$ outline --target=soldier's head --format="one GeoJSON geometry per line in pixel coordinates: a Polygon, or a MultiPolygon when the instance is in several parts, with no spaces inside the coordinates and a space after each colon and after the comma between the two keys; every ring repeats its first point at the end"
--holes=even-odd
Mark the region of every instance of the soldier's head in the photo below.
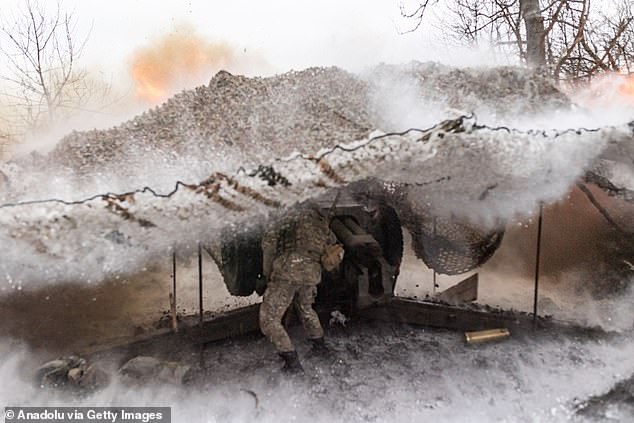
{"type": "Polygon", "coordinates": [[[320,209],[320,207],[318,203],[314,200],[313,199],[309,199],[297,205],[297,212],[300,213],[319,213],[320,209]]]}
{"type": "Polygon", "coordinates": [[[307,218],[313,220],[320,220],[327,221],[325,214],[320,206],[316,201],[312,200],[308,200],[298,205],[297,208],[293,209],[290,213],[294,215],[298,218],[307,218]]]}
{"type": "Polygon", "coordinates": [[[319,218],[328,222],[329,224],[332,217],[333,216],[329,216],[329,212],[327,208],[325,208],[321,205],[315,201],[313,199],[311,206],[311,210],[318,215],[319,218]]]}

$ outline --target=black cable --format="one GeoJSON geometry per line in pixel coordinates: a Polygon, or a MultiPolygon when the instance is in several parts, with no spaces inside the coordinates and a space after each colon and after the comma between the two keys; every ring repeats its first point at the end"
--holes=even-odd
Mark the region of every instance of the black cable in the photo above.
{"type": "Polygon", "coordinates": [[[13,203],[7,203],[0,205],[0,209],[3,208],[17,207],[21,206],[46,203],[59,203],[65,205],[81,205],[99,198],[108,198],[115,199],[137,194],[142,194],[147,192],[151,193],[154,197],[161,198],[167,198],[171,197],[178,192],[180,186],[185,187],[192,186],[179,180],[176,183],[174,189],[166,194],[157,193],[153,188],[146,186],[140,189],[118,194],[109,192],[108,193],[98,194],[92,196],[81,200],[69,201],[55,198],[38,200],[30,200],[13,203]]]}
{"type": "MultiPolygon", "coordinates": [[[[313,156],[302,154],[286,159],[276,159],[273,163],[287,163],[299,159],[310,161],[318,161],[338,150],[346,152],[352,152],[367,146],[384,138],[394,136],[404,136],[412,132],[426,133],[445,126],[450,122],[457,123],[447,132],[453,132],[464,124],[464,120],[473,120],[475,116],[473,113],[469,115],[463,115],[455,119],[446,120],[431,126],[426,129],[412,128],[399,132],[389,132],[369,139],[353,147],[348,147],[342,144],[338,144],[317,156],[313,156]]],[[[137,194],[149,193],[158,198],[169,198],[175,195],[181,187],[198,187],[207,181],[197,184],[187,184],[179,180],[175,184],[174,189],[165,194],[158,193],[152,188],[148,186],[128,192],[118,194],[109,192],[95,195],[81,200],[71,201],[55,198],[36,200],[30,200],[12,203],[1,204],[0,209],[38,204],[55,203],[66,205],[81,205],[99,198],[108,199],[115,199],[137,194]]],[[[503,126],[495,127],[484,125],[478,125],[474,122],[472,130],[506,131],[510,133],[525,135],[541,135],[545,138],[549,138],[547,131],[537,131],[531,130],[525,131],[503,126]]],[[[584,128],[573,129],[572,128],[560,132],[555,130],[553,139],[574,132],[579,135],[585,132],[597,132],[606,128],[596,128],[592,129],[584,128]]],[[[287,186],[284,176],[279,175],[283,186],[287,186]]],[[[238,174],[246,172],[245,168],[239,167],[238,174]]],[[[251,173],[246,176],[257,176],[257,170],[251,173]]],[[[634,122],[629,124],[634,127],[634,122]]],[[[265,168],[261,166],[258,170],[265,168]]],[[[267,167],[273,169],[271,165],[267,167]]],[[[273,185],[269,180],[269,185],[273,185]]]]}

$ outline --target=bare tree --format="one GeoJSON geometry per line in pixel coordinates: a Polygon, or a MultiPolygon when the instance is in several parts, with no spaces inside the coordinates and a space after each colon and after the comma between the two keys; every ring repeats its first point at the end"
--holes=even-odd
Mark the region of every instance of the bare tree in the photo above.
{"type": "Polygon", "coordinates": [[[547,40],[548,44],[547,48],[549,60],[552,64],[553,75],[558,79],[582,80],[590,78],[599,73],[610,71],[620,71],[631,72],[632,63],[634,32],[632,7],[634,2],[630,0],[621,0],[610,2],[609,7],[591,13],[589,0],[583,2],[579,2],[576,9],[567,5],[561,15],[554,23],[552,34],[547,40]]]}
{"type": "MultiPolygon", "coordinates": [[[[482,32],[486,32],[500,43],[507,43],[513,40],[517,43],[520,55],[530,65],[536,67],[543,67],[545,63],[544,20],[540,7],[539,0],[444,0],[457,17],[457,23],[452,28],[468,40],[476,42],[482,32]],[[522,18],[525,24],[525,30],[520,28],[522,18]]],[[[401,5],[401,16],[416,19],[414,30],[420,28],[426,9],[430,6],[439,2],[439,0],[426,0],[418,5],[413,12],[408,12],[401,5]]]]}
{"type": "Polygon", "coordinates": [[[6,150],[10,140],[10,136],[9,134],[4,132],[0,132],[0,160],[3,158],[6,153],[6,150]]]}
{"type": "Polygon", "coordinates": [[[78,68],[77,64],[88,36],[79,39],[75,33],[76,23],[72,12],[64,12],[59,1],[54,11],[49,15],[39,0],[26,0],[13,19],[6,18],[0,22],[0,53],[6,61],[7,71],[0,77],[5,81],[3,90],[0,94],[4,97],[6,104],[16,111],[23,127],[30,128],[44,127],[72,113],[83,106],[94,92],[95,85],[87,76],[87,70],[78,68]]]}
{"type": "Polygon", "coordinates": [[[406,32],[411,32],[415,31],[419,28],[421,24],[426,10],[430,5],[436,4],[441,0],[423,0],[413,11],[408,11],[403,4],[400,5],[401,15],[407,18],[414,19],[417,21],[414,27],[406,32]]]}
{"type": "Polygon", "coordinates": [[[0,113],[0,160],[3,159],[11,142],[14,138],[14,135],[12,131],[12,126],[9,120],[5,119],[0,113]]]}
{"type": "Polygon", "coordinates": [[[524,19],[526,30],[526,60],[529,65],[540,68],[545,66],[545,36],[544,19],[541,12],[539,0],[520,0],[520,15],[524,19]]]}
{"type": "MultiPolygon", "coordinates": [[[[573,80],[585,79],[604,71],[630,70],[633,65],[632,57],[634,50],[633,0],[609,0],[593,10],[590,0],[445,0],[454,15],[452,30],[458,37],[470,43],[479,43],[483,38],[496,47],[510,48],[523,60],[531,66],[547,70],[558,80],[564,79],[573,80]]],[[[424,2],[414,15],[402,11],[403,16],[417,18],[416,27],[420,26],[422,14],[430,2],[424,2]]]]}

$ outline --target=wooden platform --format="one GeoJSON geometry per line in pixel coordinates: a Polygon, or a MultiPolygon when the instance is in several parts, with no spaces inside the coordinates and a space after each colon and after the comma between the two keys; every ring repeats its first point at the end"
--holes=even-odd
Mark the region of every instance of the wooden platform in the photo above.
{"type": "MultiPolygon", "coordinates": [[[[410,325],[433,327],[457,330],[463,332],[499,328],[509,329],[512,333],[518,329],[543,328],[565,331],[570,330],[589,332],[594,332],[598,335],[607,335],[603,330],[583,327],[572,324],[539,317],[535,325],[531,314],[498,310],[481,310],[452,306],[436,302],[420,301],[394,297],[384,305],[359,310],[349,318],[397,322],[410,325]]],[[[176,350],[185,343],[191,346],[202,346],[229,338],[251,334],[260,334],[258,317],[259,311],[259,303],[228,312],[216,317],[210,315],[200,327],[198,316],[190,316],[179,323],[179,330],[176,334],[170,329],[162,329],[133,339],[129,342],[100,346],[91,350],[81,351],[83,355],[94,356],[110,352],[119,351],[131,355],[141,355],[148,351],[157,349],[176,350]]],[[[322,322],[327,322],[330,317],[326,312],[320,315],[322,322]]]]}

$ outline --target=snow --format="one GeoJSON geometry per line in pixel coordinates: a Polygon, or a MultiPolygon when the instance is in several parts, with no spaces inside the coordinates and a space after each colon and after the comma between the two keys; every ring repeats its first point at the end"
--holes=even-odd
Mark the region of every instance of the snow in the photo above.
{"type": "MultiPolygon", "coordinates": [[[[115,380],[108,388],[83,399],[68,397],[61,393],[40,390],[29,383],[27,376],[34,359],[4,345],[2,353],[5,358],[0,366],[0,377],[14,382],[0,387],[0,396],[5,404],[25,406],[48,406],[63,404],[77,406],[171,406],[173,422],[302,421],[335,422],[400,421],[448,421],[567,422],[582,399],[608,391],[611,386],[634,373],[634,342],[629,338],[615,340],[530,331],[514,334],[505,342],[475,346],[467,345],[461,333],[384,323],[366,323],[355,321],[342,328],[328,329],[327,336],[333,354],[327,358],[310,357],[307,342],[297,342],[306,372],[305,376],[288,376],[279,372],[280,363],[268,341],[263,338],[238,339],[209,347],[201,354],[194,348],[185,348],[172,354],[171,358],[198,367],[197,379],[187,387],[159,384],[130,388],[115,380]]],[[[294,339],[301,339],[302,331],[297,328],[290,333],[294,339]]]]}
{"type": "MultiPolygon", "coordinates": [[[[631,116],[600,118],[575,110],[525,119],[502,117],[503,104],[485,107],[481,123],[472,117],[453,120],[456,130],[448,130],[442,97],[418,104],[407,82],[396,90],[402,96],[376,105],[386,122],[386,128],[349,125],[341,145],[319,143],[303,149],[303,154],[276,161],[297,147],[276,156],[266,143],[235,154],[216,147],[209,157],[201,153],[199,138],[179,134],[200,157],[182,156],[143,145],[136,149],[121,141],[123,154],[109,156],[109,164],[91,176],[67,168],[51,177],[46,166],[23,169],[16,162],[3,167],[13,184],[4,202],[60,197],[70,201],[124,187],[140,188],[148,182],[162,195],[178,187],[172,196],[160,197],[144,189],[127,199],[109,197],[111,205],[98,196],[81,204],[43,203],[0,207],[0,294],[5,301],[20,293],[77,281],[84,285],[137,275],[176,251],[190,257],[198,242],[213,244],[225,227],[241,228],[274,216],[276,209],[238,190],[234,182],[284,206],[326,193],[343,184],[326,178],[310,155],[319,151],[345,184],[369,177],[421,185],[411,196],[441,216],[454,215],[483,226],[520,221],[533,215],[538,205],[563,199],[577,180],[606,152],[620,161],[610,168],[619,183],[631,188],[631,116]],[[251,167],[240,169],[241,155],[248,155],[249,164],[270,164],[291,182],[290,189],[251,175],[251,167]],[[371,130],[403,129],[410,122],[429,129],[381,136],[371,130]],[[216,172],[217,191],[197,182],[216,172]],[[572,123],[574,128],[597,126],[598,130],[547,131],[543,128],[565,128],[572,123]],[[493,127],[514,120],[524,131],[493,127]],[[215,193],[238,207],[233,209],[211,199],[215,193]]],[[[461,333],[400,325],[349,320],[328,330],[333,356],[327,359],[311,358],[297,328],[293,333],[308,374],[302,378],[284,377],[271,345],[262,338],[246,337],[211,346],[202,353],[186,346],[169,357],[200,368],[193,388],[162,385],[129,388],[115,380],[108,388],[84,399],[37,389],[30,381],[31,369],[52,358],[47,350],[32,349],[9,337],[0,341],[0,381],[0,403],[16,405],[143,405],[172,406],[173,422],[234,421],[497,421],[558,422],[571,420],[580,401],[608,390],[634,373],[632,289],[622,291],[618,297],[593,299],[582,285],[571,284],[557,294],[557,282],[571,280],[595,283],[587,273],[594,262],[547,277],[542,294],[543,312],[559,317],[618,330],[616,335],[594,338],[583,333],[561,334],[544,331],[516,333],[503,342],[475,347],[466,345],[461,333]]],[[[482,268],[483,302],[523,310],[530,309],[531,288],[526,279],[494,268],[482,268]],[[521,281],[512,290],[506,289],[508,280],[521,281]]],[[[96,295],[79,306],[54,298],[66,314],[86,306],[122,313],[109,326],[125,325],[136,298],[118,307],[96,295]]],[[[427,294],[415,285],[429,286],[429,271],[420,264],[403,268],[398,294],[427,294]]],[[[44,340],[55,335],[53,310],[31,310],[31,314],[50,313],[38,322],[44,340]]],[[[72,134],[64,147],[83,154],[81,167],[101,159],[87,150],[69,148],[84,135],[72,134]]],[[[628,420],[627,409],[617,405],[607,411],[606,417],[628,420]]],[[[382,102],[393,87],[383,80],[373,101],[382,102]]],[[[241,86],[245,81],[224,75],[214,81],[241,86]]],[[[343,123],[326,121],[328,135],[336,132],[343,123]]],[[[527,266],[513,254],[504,257],[515,267],[527,266]]],[[[227,301],[226,292],[211,300],[217,308],[227,301]]],[[[160,278],[148,277],[136,290],[146,289],[160,278]]],[[[69,323],[81,337],[87,322],[69,323]]],[[[179,99],[174,99],[171,117],[180,118],[179,99]]],[[[102,365],[115,375],[117,357],[102,365]]],[[[365,111],[350,121],[367,123],[370,119],[365,111]]],[[[278,132],[292,138],[294,132],[284,125],[278,132]]],[[[319,110],[324,105],[311,97],[310,107],[319,110]]],[[[299,129],[315,136],[309,121],[299,129]]],[[[160,112],[149,112],[150,118],[162,119],[160,112]]],[[[442,289],[454,281],[440,279],[442,289]]],[[[298,98],[291,98],[288,107],[296,107],[298,98]]],[[[465,98],[479,103],[474,92],[465,98]]],[[[100,334],[97,324],[87,330],[100,334]]],[[[107,140],[110,133],[98,133],[107,140]]]]}

